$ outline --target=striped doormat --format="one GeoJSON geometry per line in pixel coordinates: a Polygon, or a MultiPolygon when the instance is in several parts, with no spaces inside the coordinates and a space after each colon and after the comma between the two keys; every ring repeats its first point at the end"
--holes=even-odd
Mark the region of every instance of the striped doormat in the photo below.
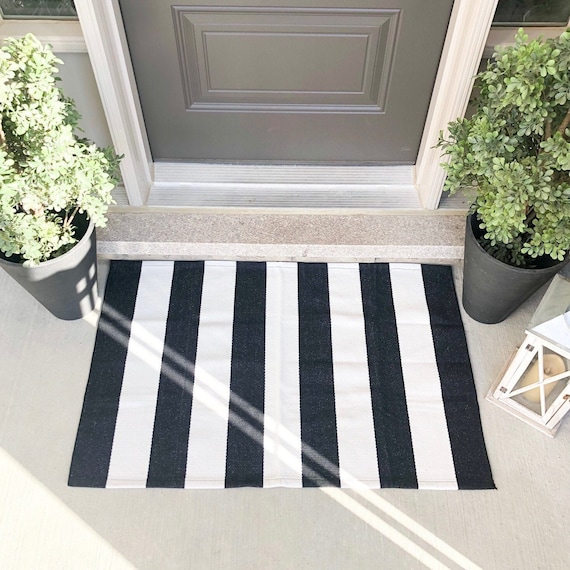
{"type": "Polygon", "coordinates": [[[483,437],[473,379],[450,267],[412,264],[287,263],[201,261],[173,262],[113,261],[111,265],[69,477],[69,485],[93,487],[161,487],[186,488],[338,486],[352,488],[494,489],[483,437]]]}

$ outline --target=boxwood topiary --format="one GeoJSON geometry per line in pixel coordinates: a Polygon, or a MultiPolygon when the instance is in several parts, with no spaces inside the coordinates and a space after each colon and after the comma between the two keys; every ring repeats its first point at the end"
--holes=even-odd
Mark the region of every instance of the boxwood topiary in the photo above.
{"type": "Polygon", "coordinates": [[[498,48],[484,71],[477,75],[473,116],[450,122],[447,136],[441,134],[438,145],[449,160],[442,164],[447,173],[444,189],[452,193],[465,188],[473,200],[470,211],[477,215],[483,233],[482,244],[492,256],[509,264],[530,268],[536,265],[538,258],[549,256],[554,260],[563,260],[570,249],[570,29],[553,39],[528,41],[528,37],[521,28],[517,34],[515,45],[498,48]]]}

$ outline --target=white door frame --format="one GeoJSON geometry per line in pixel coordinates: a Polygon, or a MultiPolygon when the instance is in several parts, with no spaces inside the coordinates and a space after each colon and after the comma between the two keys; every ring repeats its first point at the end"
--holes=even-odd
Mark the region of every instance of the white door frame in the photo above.
{"type": "MultiPolygon", "coordinates": [[[[118,0],[74,0],[114,144],[118,153],[124,155],[121,165],[123,179],[130,205],[141,206],[147,203],[155,178],[155,172],[121,17],[118,0]]],[[[441,160],[439,150],[434,148],[441,130],[445,129],[448,122],[464,114],[473,85],[473,78],[479,66],[498,0],[455,0],[415,168],[415,184],[421,205],[427,209],[437,209],[446,173],[439,166],[441,160]]]]}

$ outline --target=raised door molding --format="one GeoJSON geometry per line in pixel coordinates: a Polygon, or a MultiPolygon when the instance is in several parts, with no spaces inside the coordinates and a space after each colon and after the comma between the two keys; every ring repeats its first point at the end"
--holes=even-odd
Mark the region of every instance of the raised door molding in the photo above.
{"type": "Polygon", "coordinates": [[[307,111],[313,113],[383,113],[388,90],[400,16],[400,10],[315,8],[310,10],[299,8],[284,9],[240,7],[173,6],[175,30],[187,110],[247,111],[307,111]],[[279,46],[279,70],[275,69],[275,55],[272,51],[276,42],[279,46]],[[306,73],[307,69],[320,69],[319,77],[306,73]],[[239,65],[254,60],[255,66],[239,65]],[[298,66],[299,61],[305,62],[305,66],[298,66]],[[254,66],[256,72],[248,73],[254,66]]]}

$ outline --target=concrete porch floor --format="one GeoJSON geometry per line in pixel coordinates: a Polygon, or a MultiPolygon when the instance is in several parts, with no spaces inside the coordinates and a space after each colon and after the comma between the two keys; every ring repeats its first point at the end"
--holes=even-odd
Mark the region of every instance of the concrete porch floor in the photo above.
{"type": "MultiPolygon", "coordinates": [[[[446,492],[385,489],[364,495],[340,490],[241,489],[218,491],[164,490],[101,490],[68,488],[66,482],[95,336],[97,313],[75,322],[58,321],[2,272],[0,283],[0,568],[9,570],[62,569],[123,569],[160,570],[179,569],[366,570],[370,569],[479,568],[494,570],[561,570],[570,567],[568,531],[570,496],[570,418],[552,440],[484,400],[486,393],[524,334],[524,330],[543,292],[539,292],[505,322],[497,325],[481,325],[463,314],[479,399],[484,432],[497,491],[446,492]]],[[[463,218],[454,215],[345,217],[338,215],[279,218],[270,214],[252,219],[246,214],[218,217],[218,213],[176,215],[115,212],[107,229],[99,233],[101,285],[105,281],[108,257],[214,257],[251,258],[421,261],[453,264],[458,292],[461,288],[461,257],[463,218]]]]}

